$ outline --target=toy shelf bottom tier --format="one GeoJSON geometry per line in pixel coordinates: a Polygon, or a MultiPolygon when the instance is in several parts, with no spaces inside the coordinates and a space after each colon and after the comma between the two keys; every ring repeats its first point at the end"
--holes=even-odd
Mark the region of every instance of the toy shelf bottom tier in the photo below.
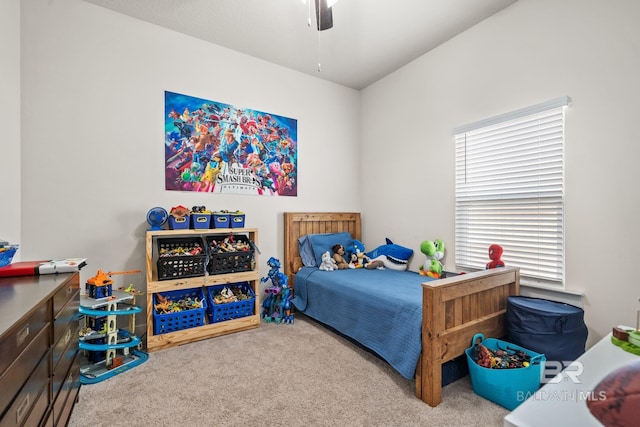
{"type": "Polygon", "coordinates": [[[105,380],[128,370],[143,363],[148,360],[148,354],[144,352],[136,350],[126,355],[121,355],[123,363],[115,368],[108,368],[105,361],[94,363],[89,362],[85,359],[81,360],[80,377],[81,384],[94,384],[105,380]]]}

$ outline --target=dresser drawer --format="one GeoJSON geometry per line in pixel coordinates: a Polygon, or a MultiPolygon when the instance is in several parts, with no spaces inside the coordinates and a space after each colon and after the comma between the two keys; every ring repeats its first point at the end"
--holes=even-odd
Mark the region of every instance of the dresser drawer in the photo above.
{"type": "MultiPolygon", "coordinates": [[[[21,354],[17,357],[0,378],[0,408],[0,414],[4,412],[18,392],[22,387],[48,351],[50,332],[49,323],[35,337],[29,344],[21,354]]],[[[48,368],[49,357],[46,357],[46,367],[48,368]]]]}
{"type": "Polygon", "coordinates": [[[67,418],[69,417],[80,387],[80,356],[78,353],[73,360],[68,372],[64,376],[60,392],[57,397],[54,397],[53,404],[53,415],[56,425],[66,425],[67,418]]]}
{"type": "Polygon", "coordinates": [[[79,295],[79,291],[75,291],[72,295],[71,299],[67,301],[67,304],[62,307],[54,318],[54,327],[53,344],[57,343],[62,337],[71,321],[79,319],[80,316],[79,311],[80,304],[79,295]]]}
{"type": "Polygon", "coordinates": [[[36,308],[36,310],[24,320],[14,325],[11,329],[2,339],[0,343],[0,376],[4,373],[7,368],[16,358],[32,341],[36,336],[45,326],[49,320],[51,308],[48,301],[36,308]]]}
{"type": "Polygon", "coordinates": [[[34,426],[39,426],[43,420],[44,417],[48,410],[49,406],[49,382],[47,381],[41,390],[36,400],[30,413],[25,421],[24,425],[25,427],[34,426]]]}
{"type": "MultiPolygon", "coordinates": [[[[0,427],[10,427],[19,426],[25,421],[31,410],[38,401],[38,397],[44,386],[48,385],[49,375],[49,358],[45,356],[34,370],[9,407],[0,422],[0,427]]],[[[43,417],[45,411],[48,404],[48,388],[47,390],[45,410],[40,408],[39,420],[43,417]]]]}
{"type": "Polygon", "coordinates": [[[54,345],[52,349],[52,368],[54,372],[57,371],[57,366],[61,359],[63,359],[66,351],[76,351],[79,347],[79,320],[76,316],[72,321],[68,323],[66,328],[61,337],[54,345]]]}
{"type": "Polygon", "coordinates": [[[78,337],[78,329],[76,328],[72,334],[73,337],[58,359],[56,364],[52,369],[52,396],[54,400],[67,378],[68,372],[76,356],[79,352],[78,337]]]}
{"type": "Polygon", "coordinates": [[[75,295],[80,290],[79,279],[79,274],[75,274],[54,294],[53,301],[53,317],[58,318],[59,313],[62,309],[75,295]]]}

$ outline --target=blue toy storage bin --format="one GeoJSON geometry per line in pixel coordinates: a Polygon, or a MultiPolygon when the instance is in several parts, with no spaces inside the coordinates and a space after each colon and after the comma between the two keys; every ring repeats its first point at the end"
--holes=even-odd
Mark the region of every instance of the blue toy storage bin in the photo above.
{"type": "Polygon", "coordinates": [[[202,287],[182,290],[160,292],[154,295],[154,305],[158,303],[157,295],[159,294],[173,301],[188,298],[202,300],[202,307],[172,313],[158,314],[155,308],[153,309],[154,327],[154,335],[162,334],[187,329],[204,325],[204,315],[207,305],[202,287]]]}
{"type": "Polygon", "coordinates": [[[191,219],[191,229],[209,229],[212,215],[209,213],[193,213],[190,215],[191,219]]]}
{"type": "Polygon", "coordinates": [[[227,213],[217,212],[212,213],[211,228],[230,228],[230,215],[227,213]]]}
{"type": "Polygon", "coordinates": [[[574,361],[585,352],[588,330],[584,320],[584,313],[583,309],[569,304],[538,298],[519,296],[508,296],[507,300],[506,315],[505,319],[507,327],[507,339],[515,344],[531,349],[536,352],[545,354],[547,361],[554,361],[566,363],[574,361]]]}
{"type": "Polygon", "coordinates": [[[245,224],[245,214],[243,213],[231,213],[230,216],[230,227],[233,228],[244,228],[245,224]]]}
{"type": "Polygon", "coordinates": [[[189,229],[190,223],[190,215],[186,215],[183,217],[178,217],[178,218],[171,216],[169,216],[169,225],[170,229],[174,230],[185,229],[189,229]]]}
{"type": "Polygon", "coordinates": [[[209,323],[215,323],[238,318],[250,316],[254,314],[255,298],[255,294],[248,282],[240,282],[227,285],[217,285],[207,287],[208,293],[208,305],[207,312],[209,323]],[[235,287],[241,288],[244,294],[250,295],[249,299],[223,304],[215,304],[213,299],[215,295],[221,291],[224,287],[228,287],[232,289],[235,287]]]}
{"type": "Polygon", "coordinates": [[[509,410],[513,410],[539,389],[546,359],[544,355],[504,341],[492,338],[485,339],[482,333],[473,336],[471,347],[465,350],[473,391],[477,394],[509,410]],[[477,339],[481,339],[484,346],[492,350],[518,350],[523,351],[531,357],[530,366],[525,368],[501,369],[486,368],[478,365],[474,359],[474,347],[477,339]]]}

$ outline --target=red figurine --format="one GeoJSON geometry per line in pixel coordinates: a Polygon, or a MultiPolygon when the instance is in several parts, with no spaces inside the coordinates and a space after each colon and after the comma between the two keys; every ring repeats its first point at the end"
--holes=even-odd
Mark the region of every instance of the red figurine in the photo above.
{"type": "Polygon", "coordinates": [[[503,252],[503,248],[497,244],[493,244],[489,246],[488,254],[491,261],[487,263],[485,269],[490,269],[500,267],[504,267],[505,265],[501,258],[503,252]]]}

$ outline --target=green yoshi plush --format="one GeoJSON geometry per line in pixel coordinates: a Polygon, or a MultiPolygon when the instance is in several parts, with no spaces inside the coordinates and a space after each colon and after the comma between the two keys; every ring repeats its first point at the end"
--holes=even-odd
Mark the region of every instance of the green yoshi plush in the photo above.
{"type": "Polygon", "coordinates": [[[444,257],[444,244],[441,240],[437,239],[432,241],[431,240],[423,241],[420,247],[421,252],[424,253],[427,258],[428,263],[428,269],[426,263],[420,267],[419,272],[422,275],[434,278],[440,278],[442,274],[443,268],[441,261],[444,257]]]}

